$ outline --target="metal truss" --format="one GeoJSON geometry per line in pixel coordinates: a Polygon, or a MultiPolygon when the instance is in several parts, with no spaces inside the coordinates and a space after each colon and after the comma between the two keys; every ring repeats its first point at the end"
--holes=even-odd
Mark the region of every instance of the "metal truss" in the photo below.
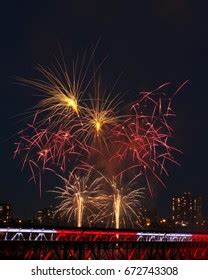
{"type": "Polygon", "coordinates": [[[84,242],[80,241],[73,241],[69,242],[65,241],[59,241],[55,242],[47,241],[44,242],[40,241],[23,241],[25,242],[0,241],[0,259],[34,259],[47,260],[51,259],[56,260],[64,259],[79,260],[142,260],[149,259],[153,260],[155,259],[159,260],[164,259],[175,259],[179,260],[188,259],[208,259],[208,243],[198,242],[147,242],[121,241],[117,242],[113,241],[102,241],[92,242],[88,241],[84,242]]]}
{"type": "Polygon", "coordinates": [[[131,260],[140,259],[208,259],[208,235],[204,234],[167,233],[125,231],[111,230],[88,230],[76,229],[66,230],[44,229],[30,229],[0,228],[0,259],[89,259],[106,259],[110,260],[119,259],[131,260]]]}
{"type": "Polygon", "coordinates": [[[143,232],[128,231],[110,230],[86,230],[76,229],[66,230],[44,229],[31,229],[9,228],[0,228],[0,241],[121,241],[154,242],[152,241],[159,242],[163,241],[172,242],[189,242],[193,241],[193,235],[184,233],[159,233],[151,232],[153,233],[143,232]]]}

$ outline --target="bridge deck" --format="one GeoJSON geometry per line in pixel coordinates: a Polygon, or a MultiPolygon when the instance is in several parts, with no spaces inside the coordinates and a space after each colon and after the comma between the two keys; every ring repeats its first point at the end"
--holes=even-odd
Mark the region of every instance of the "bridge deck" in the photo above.
{"type": "Polygon", "coordinates": [[[95,230],[91,229],[87,230],[81,229],[69,229],[65,230],[47,229],[38,229],[4,228],[0,228],[0,241],[124,241],[147,242],[208,242],[208,234],[202,234],[180,233],[148,232],[144,232],[113,230],[101,230],[97,229],[95,230]]]}

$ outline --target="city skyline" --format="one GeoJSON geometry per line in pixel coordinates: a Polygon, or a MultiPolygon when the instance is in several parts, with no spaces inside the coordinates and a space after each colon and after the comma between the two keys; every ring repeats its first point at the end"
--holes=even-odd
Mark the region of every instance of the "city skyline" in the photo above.
{"type": "MultiPolygon", "coordinates": [[[[205,213],[204,208],[204,204],[200,196],[195,196],[189,192],[187,192],[176,195],[175,194],[169,202],[169,209],[170,215],[160,215],[157,208],[147,207],[141,204],[141,214],[141,219],[139,223],[135,222],[135,226],[127,227],[126,228],[149,230],[158,230],[165,231],[176,230],[188,231],[192,230],[199,231],[207,231],[208,227],[208,218],[205,213]]],[[[26,212],[24,217],[17,217],[13,210],[13,206],[10,202],[0,201],[0,226],[9,226],[32,227],[44,226],[47,227],[76,227],[76,221],[73,217],[68,221],[55,212],[55,206],[50,205],[49,207],[39,208],[34,212],[32,217],[26,217],[26,212]]],[[[89,227],[102,228],[116,228],[113,224],[110,226],[103,221],[101,222],[95,222],[89,227]]],[[[84,224],[83,227],[86,228],[88,224],[84,224]]],[[[120,229],[125,229],[122,225],[120,229]]]]}

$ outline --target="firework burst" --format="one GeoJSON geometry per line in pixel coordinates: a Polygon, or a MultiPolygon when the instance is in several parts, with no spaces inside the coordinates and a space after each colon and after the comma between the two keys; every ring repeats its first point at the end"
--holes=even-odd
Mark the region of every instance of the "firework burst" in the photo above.
{"type": "Polygon", "coordinates": [[[72,118],[79,115],[80,109],[80,101],[82,93],[81,90],[80,85],[76,83],[75,78],[71,81],[67,72],[61,68],[60,72],[56,69],[54,70],[45,68],[39,65],[37,68],[41,74],[43,78],[41,79],[31,80],[22,78],[18,78],[18,82],[23,84],[34,88],[42,92],[41,97],[42,100],[33,108],[33,111],[45,114],[45,119],[52,118],[53,123],[60,124],[64,122],[68,121],[72,118]]]}
{"type": "Polygon", "coordinates": [[[101,148],[103,143],[108,148],[108,143],[111,135],[110,132],[113,126],[118,123],[121,116],[118,115],[118,108],[121,102],[120,101],[119,96],[116,95],[115,97],[111,99],[111,95],[105,93],[107,92],[102,92],[100,81],[100,77],[94,88],[94,95],[89,100],[89,105],[85,106],[83,115],[81,133],[83,141],[91,144],[91,145],[99,143],[101,148]]]}
{"type": "Polygon", "coordinates": [[[79,140],[74,134],[76,130],[76,125],[69,128],[68,129],[60,127],[56,130],[51,131],[46,124],[46,128],[38,128],[34,123],[31,124],[24,130],[19,133],[19,141],[15,143],[16,146],[14,154],[14,157],[22,156],[22,169],[28,166],[31,174],[29,181],[33,180],[34,182],[39,184],[40,194],[42,186],[41,183],[42,181],[41,176],[49,169],[56,169],[57,172],[67,172],[69,168],[69,164],[73,167],[82,157],[86,157],[91,153],[91,148],[79,141],[79,140]]]}
{"type": "Polygon", "coordinates": [[[150,193],[153,194],[152,187],[150,181],[152,178],[159,182],[160,184],[165,185],[161,177],[164,175],[169,175],[166,167],[168,162],[179,164],[175,158],[175,153],[181,153],[181,151],[170,144],[170,140],[173,136],[173,129],[169,118],[175,116],[171,108],[172,99],[167,97],[163,90],[169,84],[164,84],[154,91],[141,93],[139,101],[131,106],[132,115],[124,120],[122,124],[119,124],[113,128],[113,131],[116,150],[110,160],[116,159],[122,162],[128,161],[128,166],[120,172],[122,173],[128,171],[131,169],[136,169],[144,175],[150,193]]]}
{"type": "Polygon", "coordinates": [[[130,181],[124,182],[123,176],[115,176],[111,180],[103,176],[108,193],[103,194],[100,196],[101,206],[101,210],[99,213],[99,219],[107,219],[107,220],[111,219],[111,225],[117,229],[121,227],[132,226],[136,224],[140,224],[141,210],[140,212],[141,206],[141,199],[144,198],[144,188],[138,188],[138,184],[136,180],[138,176],[136,176],[130,181]]]}
{"type": "Polygon", "coordinates": [[[90,220],[94,219],[95,212],[98,211],[100,204],[99,205],[101,190],[101,185],[102,177],[98,177],[92,180],[92,175],[90,171],[83,176],[78,175],[72,171],[67,179],[63,177],[59,176],[64,182],[64,187],[57,187],[53,192],[57,194],[57,198],[60,201],[56,208],[56,214],[67,219],[67,222],[75,222],[77,227],[82,227],[86,221],[90,224],[90,220]]]}
{"type": "Polygon", "coordinates": [[[41,77],[37,79],[27,79],[18,77],[16,82],[35,89],[40,93],[38,95],[41,99],[39,103],[27,113],[39,114],[40,118],[36,122],[39,126],[43,125],[50,120],[50,127],[54,128],[60,125],[62,126],[69,127],[76,119],[79,123],[81,117],[84,104],[82,98],[88,89],[96,73],[102,64],[99,65],[93,74],[89,74],[89,68],[92,62],[97,45],[95,47],[88,59],[87,58],[87,51],[81,59],[77,57],[76,61],[72,63],[70,71],[67,67],[61,50],[60,51],[62,59],[60,61],[56,59],[51,68],[38,65],[37,69],[41,77]]]}

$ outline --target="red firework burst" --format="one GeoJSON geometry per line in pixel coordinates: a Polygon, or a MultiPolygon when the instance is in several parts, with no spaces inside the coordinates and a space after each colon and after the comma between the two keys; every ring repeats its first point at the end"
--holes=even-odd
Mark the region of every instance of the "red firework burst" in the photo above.
{"type": "Polygon", "coordinates": [[[168,83],[162,85],[154,91],[146,92],[141,92],[139,96],[139,100],[131,106],[131,111],[133,114],[125,119],[122,124],[118,124],[113,128],[112,133],[114,136],[114,140],[116,149],[110,160],[118,159],[122,167],[122,162],[128,162],[128,166],[119,173],[127,172],[131,169],[136,169],[138,174],[142,173],[146,180],[148,188],[152,196],[152,187],[150,183],[150,178],[153,177],[164,186],[164,182],[161,178],[162,174],[169,175],[166,167],[168,161],[178,165],[178,163],[175,157],[175,152],[181,153],[181,151],[170,144],[170,140],[173,136],[173,128],[171,124],[171,117],[175,116],[175,115],[171,107],[172,99],[175,95],[186,83],[185,81],[177,90],[173,95],[172,98],[168,98],[164,91],[164,89],[170,84],[168,83]]]}

